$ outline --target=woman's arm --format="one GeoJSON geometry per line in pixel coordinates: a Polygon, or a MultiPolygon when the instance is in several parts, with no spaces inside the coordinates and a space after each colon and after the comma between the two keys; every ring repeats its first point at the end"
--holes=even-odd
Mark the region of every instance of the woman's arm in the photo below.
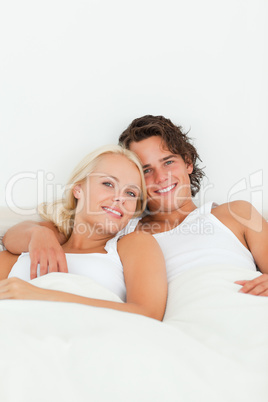
{"type": "Polygon", "coordinates": [[[37,267],[40,263],[40,275],[43,275],[49,272],[68,272],[67,264],[64,251],[61,246],[66,240],[65,236],[59,232],[52,222],[43,222],[25,221],[14,226],[7,231],[3,239],[3,243],[8,251],[14,254],[21,254],[22,252],[29,251],[31,260],[31,265],[30,269],[31,273],[31,279],[34,279],[37,275],[37,267]]]}
{"type": "Polygon", "coordinates": [[[98,307],[110,308],[121,311],[144,315],[158,320],[162,320],[165,310],[167,295],[167,283],[164,259],[161,251],[155,239],[149,234],[141,234],[135,233],[136,236],[128,235],[129,239],[123,242],[124,238],[120,241],[119,253],[124,265],[124,269],[127,292],[127,299],[126,303],[120,303],[89,298],[59,291],[50,290],[39,288],[17,278],[11,278],[0,282],[0,299],[16,299],[39,300],[67,302],[78,303],[98,307]]]}
{"type": "Polygon", "coordinates": [[[13,266],[17,260],[18,259],[18,255],[16,255],[12,254],[7,251],[4,251],[0,252],[0,280],[6,279],[8,276],[13,266]]]}
{"type": "Polygon", "coordinates": [[[138,306],[144,315],[160,320],[162,320],[165,312],[167,297],[167,278],[165,260],[160,246],[151,234],[140,232],[134,232],[123,237],[118,243],[118,250],[124,269],[124,274],[127,292],[126,302],[138,306]]]}

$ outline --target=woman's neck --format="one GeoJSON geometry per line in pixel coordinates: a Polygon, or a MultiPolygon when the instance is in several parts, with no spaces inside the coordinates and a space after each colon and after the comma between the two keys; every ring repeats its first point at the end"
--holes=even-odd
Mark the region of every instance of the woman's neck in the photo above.
{"type": "Polygon", "coordinates": [[[67,241],[63,246],[63,250],[67,253],[105,253],[105,246],[108,240],[109,240],[115,236],[109,233],[100,233],[100,234],[93,230],[79,231],[79,227],[74,226],[74,228],[70,237],[67,241]]]}

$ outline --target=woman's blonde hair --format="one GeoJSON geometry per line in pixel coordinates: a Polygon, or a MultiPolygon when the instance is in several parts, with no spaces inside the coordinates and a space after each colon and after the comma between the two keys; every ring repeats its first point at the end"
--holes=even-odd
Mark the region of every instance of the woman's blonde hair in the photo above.
{"type": "Polygon", "coordinates": [[[107,145],[99,148],[89,154],[84,158],[80,162],[73,171],[65,187],[63,198],[51,203],[44,203],[39,205],[38,210],[40,216],[46,220],[53,222],[60,232],[64,234],[68,239],[72,232],[76,210],[77,200],[73,194],[73,190],[76,185],[82,183],[89,174],[93,173],[98,163],[104,155],[111,154],[120,155],[124,156],[138,168],[141,176],[141,195],[137,202],[136,211],[134,215],[135,217],[141,215],[146,206],[147,195],[145,182],[141,163],[138,157],[131,151],[118,145],[107,145]]]}

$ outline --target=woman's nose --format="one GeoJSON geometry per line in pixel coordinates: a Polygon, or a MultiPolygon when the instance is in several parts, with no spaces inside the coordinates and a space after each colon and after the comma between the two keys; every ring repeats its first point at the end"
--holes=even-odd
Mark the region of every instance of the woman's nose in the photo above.
{"type": "Polygon", "coordinates": [[[114,201],[117,202],[121,202],[123,204],[125,201],[125,197],[123,195],[119,194],[115,194],[114,197],[114,201]]]}

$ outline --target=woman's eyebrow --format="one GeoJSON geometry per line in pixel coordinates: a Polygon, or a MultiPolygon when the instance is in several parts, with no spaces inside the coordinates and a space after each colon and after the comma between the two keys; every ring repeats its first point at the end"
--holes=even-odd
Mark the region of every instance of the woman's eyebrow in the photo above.
{"type": "Polygon", "coordinates": [[[141,188],[136,185],[132,184],[128,184],[127,186],[128,188],[132,188],[138,191],[139,192],[141,192],[141,188]]]}
{"type": "MultiPolygon", "coordinates": [[[[98,175],[103,178],[105,177],[108,178],[112,179],[119,183],[119,179],[117,177],[110,175],[108,175],[104,173],[95,173],[98,175]]],[[[130,184],[126,184],[126,186],[137,190],[140,192],[141,191],[140,187],[134,184],[128,183],[130,184]]]]}
{"type": "Polygon", "coordinates": [[[91,174],[94,175],[101,177],[99,178],[106,178],[110,179],[109,178],[114,180],[118,182],[119,182],[119,179],[116,177],[105,173],[101,173],[95,172],[91,174]]]}
{"type": "Polygon", "coordinates": [[[119,179],[117,177],[110,175],[104,175],[106,174],[102,175],[108,178],[110,178],[118,182],[119,182],[119,179]]]}

